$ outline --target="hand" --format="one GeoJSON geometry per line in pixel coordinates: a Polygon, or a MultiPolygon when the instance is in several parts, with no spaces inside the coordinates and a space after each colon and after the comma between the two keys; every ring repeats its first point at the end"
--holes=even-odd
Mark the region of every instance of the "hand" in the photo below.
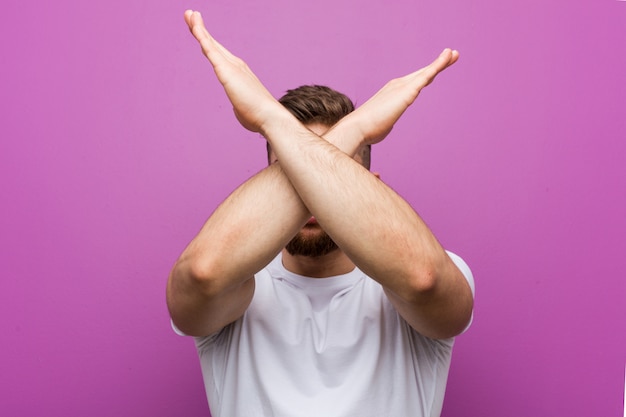
{"type": "Polygon", "coordinates": [[[184,15],[185,20],[191,32],[199,43],[204,54],[211,63],[218,79],[223,86],[227,95],[233,106],[237,118],[244,128],[255,132],[261,132],[265,124],[277,115],[290,113],[274,98],[250,69],[245,62],[231,53],[211,36],[205,27],[200,12],[187,10],[184,15]]]}
{"type": "Polygon", "coordinates": [[[392,129],[395,123],[409,106],[414,102],[422,89],[431,83],[438,74],[456,62],[460,56],[457,50],[445,49],[431,64],[411,74],[390,81],[380,90],[366,102],[345,118],[351,118],[353,123],[359,130],[363,139],[363,144],[374,144],[383,140],[392,129]]]}

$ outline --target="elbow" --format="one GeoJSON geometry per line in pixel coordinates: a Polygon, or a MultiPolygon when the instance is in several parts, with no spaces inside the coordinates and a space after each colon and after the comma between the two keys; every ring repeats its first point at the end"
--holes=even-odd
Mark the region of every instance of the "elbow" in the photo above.
{"type": "Polygon", "coordinates": [[[406,302],[413,303],[417,303],[434,293],[437,287],[440,278],[441,270],[431,263],[427,263],[413,269],[407,279],[406,289],[404,298],[406,302]]]}
{"type": "Polygon", "coordinates": [[[210,272],[214,269],[208,261],[204,259],[190,259],[185,261],[185,264],[182,269],[185,271],[189,278],[195,282],[200,283],[209,283],[214,281],[214,275],[210,272]]]}
{"type": "Polygon", "coordinates": [[[412,293],[418,297],[422,297],[436,292],[443,282],[447,281],[449,277],[454,275],[458,270],[444,250],[438,252],[434,252],[424,256],[420,262],[416,262],[410,272],[409,283],[409,288],[412,293]]]}
{"type": "Polygon", "coordinates": [[[433,292],[436,286],[437,282],[437,271],[429,268],[421,270],[413,274],[413,275],[410,279],[409,292],[414,300],[419,298],[420,299],[429,294],[433,292]]]}
{"type": "Polygon", "coordinates": [[[176,282],[205,296],[205,298],[220,293],[221,283],[216,272],[217,268],[208,260],[194,258],[182,257],[176,263],[171,273],[170,280],[176,282]]]}

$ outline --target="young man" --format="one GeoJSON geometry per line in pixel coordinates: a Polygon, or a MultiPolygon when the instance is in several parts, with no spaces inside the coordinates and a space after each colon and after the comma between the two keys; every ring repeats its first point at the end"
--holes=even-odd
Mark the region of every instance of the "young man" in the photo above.
{"type": "Polygon", "coordinates": [[[445,251],[415,211],[399,196],[362,165],[369,165],[369,147],[385,138],[401,115],[437,74],[458,60],[457,51],[445,50],[432,64],[416,72],[391,81],[356,111],[345,96],[324,87],[303,87],[289,92],[280,102],[274,99],[243,61],[236,57],[209,35],[198,12],[187,11],[184,19],[210,61],[244,128],[261,133],[267,141],[270,165],[239,187],[217,208],[177,261],[168,280],[167,299],[173,323],[182,333],[195,336],[211,412],[214,417],[265,416],[436,416],[440,414],[454,337],[468,327],[473,307],[473,283],[470,270],[458,256],[445,251]]]}

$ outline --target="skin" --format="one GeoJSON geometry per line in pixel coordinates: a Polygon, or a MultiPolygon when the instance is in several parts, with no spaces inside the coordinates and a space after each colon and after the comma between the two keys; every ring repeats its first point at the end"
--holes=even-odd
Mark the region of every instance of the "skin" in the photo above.
{"type": "Polygon", "coordinates": [[[361,146],[383,141],[398,119],[436,75],[458,60],[458,52],[447,49],[429,65],[415,72],[389,82],[369,100],[329,129],[325,126],[303,126],[271,95],[246,64],[217,42],[206,30],[200,13],[187,10],[185,21],[207,57],[233,106],[237,118],[245,129],[260,133],[269,143],[278,163],[273,163],[240,186],[217,208],[177,261],[168,279],[167,300],[171,316],[177,327],[187,334],[201,336],[214,333],[243,315],[254,294],[254,274],[270,262],[298,232],[317,233],[323,228],[341,249],[321,257],[292,256],[283,250],[283,263],[288,270],[315,279],[347,273],[356,266],[383,286],[385,293],[400,315],[417,331],[431,338],[453,337],[462,331],[470,319],[473,303],[470,289],[465,279],[417,213],[395,192],[355,161],[354,156],[361,146]],[[306,225],[313,215],[318,226],[306,225]]]}

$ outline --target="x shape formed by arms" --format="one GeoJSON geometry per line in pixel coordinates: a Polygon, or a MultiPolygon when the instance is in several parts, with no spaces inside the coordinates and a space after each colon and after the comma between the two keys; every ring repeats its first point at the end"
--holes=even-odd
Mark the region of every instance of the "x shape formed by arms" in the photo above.
{"type": "Polygon", "coordinates": [[[253,275],[267,264],[303,226],[311,214],[355,265],[383,286],[391,302],[412,327],[427,336],[438,338],[454,336],[463,329],[471,315],[472,301],[468,284],[420,217],[400,196],[351,158],[361,146],[382,141],[405,110],[414,102],[422,88],[431,83],[437,74],[458,60],[458,52],[447,49],[431,64],[409,75],[392,80],[364,104],[345,117],[321,137],[304,127],[272,96],[246,64],[216,41],[206,30],[200,12],[186,11],[185,20],[209,61],[233,106],[237,119],[246,129],[261,133],[270,144],[280,163],[271,165],[238,188],[218,207],[186,249],[173,269],[168,285],[168,304],[175,323],[186,333],[199,335],[212,333],[241,316],[251,300],[254,290],[253,275]]]}

